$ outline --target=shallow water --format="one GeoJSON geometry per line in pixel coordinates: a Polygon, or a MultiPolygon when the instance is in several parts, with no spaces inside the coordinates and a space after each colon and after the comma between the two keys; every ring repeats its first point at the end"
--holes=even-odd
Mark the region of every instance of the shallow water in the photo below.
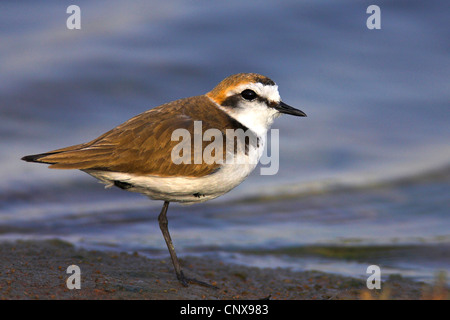
{"type": "Polygon", "coordinates": [[[439,270],[449,271],[450,146],[449,105],[450,97],[448,27],[448,11],[445,1],[381,1],[382,29],[369,31],[365,26],[367,1],[292,1],[276,2],[228,1],[224,3],[147,2],[79,1],[82,12],[82,30],[70,31],[65,28],[67,1],[48,1],[44,3],[1,1],[0,6],[0,177],[0,235],[2,239],[44,238],[59,237],[83,246],[142,251],[152,256],[167,255],[156,220],[161,203],[119,190],[107,190],[83,173],[49,170],[44,166],[20,162],[20,157],[90,140],[142,111],[170,100],[205,93],[229,73],[256,72],[267,75],[277,82],[284,101],[305,111],[309,118],[280,117],[273,127],[280,130],[280,169],[275,176],[262,176],[257,170],[241,185],[225,196],[204,204],[185,207],[172,204],[169,213],[171,231],[179,253],[214,256],[224,260],[260,266],[315,269],[363,277],[368,264],[381,264],[386,274],[396,273],[429,282],[439,270]]]}

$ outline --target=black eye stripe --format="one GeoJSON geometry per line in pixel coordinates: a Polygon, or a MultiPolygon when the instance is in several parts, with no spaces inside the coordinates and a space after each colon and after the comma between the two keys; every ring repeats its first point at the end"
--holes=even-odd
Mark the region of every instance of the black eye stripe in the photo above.
{"type": "Polygon", "coordinates": [[[225,99],[221,104],[222,106],[231,107],[233,108],[238,106],[238,102],[241,101],[242,98],[240,94],[237,94],[230,96],[225,99]]]}
{"type": "MultiPolygon", "coordinates": [[[[231,108],[237,107],[239,102],[242,101],[242,97],[240,93],[227,97],[221,104],[222,106],[229,107],[233,107],[231,108]]],[[[277,104],[273,102],[272,103],[267,99],[260,96],[257,96],[255,100],[259,102],[265,103],[268,107],[272,107],[277,104]]]]}

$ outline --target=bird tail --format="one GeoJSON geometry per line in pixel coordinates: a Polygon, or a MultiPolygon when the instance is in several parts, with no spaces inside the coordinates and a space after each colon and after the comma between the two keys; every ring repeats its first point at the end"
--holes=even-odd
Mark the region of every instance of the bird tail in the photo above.
{"type": "Polygon", "coordinates": [[[39,154],[29,155],[22,157],[21,160],[28,162],[41,163],[46,164],[50,164],[50,168],[65,169],[80,169],[84,167],[83,165],[86,160],[86,155],[81,152],[85,144],[80,144],[61,149],[39,154]]]}
{"type": "Polygon", "coordinates": [[[53,153],[41,153],[43,154],[28,155],[21,158],[21,160],[28,162],[43,163],[50,164],[54,164],[51,162],[45,161],[43,158],[49,155],[55,154],[53,153]]]}

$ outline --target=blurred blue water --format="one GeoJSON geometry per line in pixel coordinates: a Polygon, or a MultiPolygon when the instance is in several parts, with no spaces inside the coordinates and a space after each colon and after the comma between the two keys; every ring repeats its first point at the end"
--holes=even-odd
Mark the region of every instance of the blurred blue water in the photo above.
{"type": "MultiPolygon", "coordinates": [[[[126,248],[164,248],[154,217],[161,203],[117,190],[105,190],[91,178],[79,172],[56,171],[18,161],[20,157],[90,140],[137,114],[167,101],[208,92],[225,76],[240,72],[256,72],[269,76],[277,82],[284,101],[305,111],[309,118],[301,119],[283,116],[273,126],[280,130],[280,170],[276,176],[260,176],[258,170],[243,184],[227,195],[208,204],[186,208],[173,206],[175,218],[189,211],[187,217],[174,221],[181,247],[204,248],[206,243],[221,248],[240,243],[239,250],[247,248],[304,246],[324,243],[341,245],[341,238],[351,238],[366,244],[449,243],[449,181],[447,171],[443,171],[444,181],[420,183],[413,179],[408,188],[388,187],[387,196],[362,200],[368,211],[383,217],[381,228],[343,191],[320,199],[325,204],[314,211],[314,220],[304,224],[304,203],[286,202],[287,223],[277,223],[282,215],[280,202],[275,201],[273,207],[246,200],[261,195],[275,198],[288,194],[296,200],[301,195],[348,187],[360,187],[446,168],[450,162],[450,102],[449,7],[447,1],[378,1],[382,14],[382,30],[367,30],[366,25],[368,1],[282,1],[172,2],[103,0],[99,1],[78,1],[82,14],[82,29],[74,31],[66,28],[68,1],[0,1],[0,201],[0,232],[6,237],[61,236],[78,243],[99,243],[126,248]],[[260,214],[249,221],[232,220],[247,211],[260,214]],[[217,231],[229,224],[233,226],[216,241],[217,231]],[[335,196],[340,204],[340,210],[333,210],[335,196]],[[393,195],[401,194],[402,204],[393,195]],[[213,217],[223,210],[218,221],[213,217]],[[207,228],[195,229],[203,223],[207,228]],[[338,220],[329,222],[330,215],[338,220]]],[[[448,264],[438,259],[437,265],[448,270],[448,264]]]]}

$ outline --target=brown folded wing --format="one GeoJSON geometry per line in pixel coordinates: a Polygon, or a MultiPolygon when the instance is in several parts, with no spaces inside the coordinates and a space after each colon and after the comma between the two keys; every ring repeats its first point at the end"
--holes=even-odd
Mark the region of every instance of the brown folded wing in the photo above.
{"type": "MultiPolygon", "coordinates": [[[[43,154],[24,157],[24,160],[51,164],[50,168],[63,169],[98,170],[162,176],[202,176],[210,174],[219,169],[219,164],[194,164],[194,158],[193,135],[191,135],[191,164],[174,164],[171,158],[172,149],[181,141],[171,141],[173,130],[180,128],[193,132],[194,121],[202,119],[202,131],[212,128],[222,128],[224,133],[226,128],[232,128],[237,123],[214,104],[205,96],[198,96],[172,102],[145,112],[129,120],[90,142],[56,150],[43,154]]],[[[203,142],[203,148],[208,142],[203,142]]]]}

